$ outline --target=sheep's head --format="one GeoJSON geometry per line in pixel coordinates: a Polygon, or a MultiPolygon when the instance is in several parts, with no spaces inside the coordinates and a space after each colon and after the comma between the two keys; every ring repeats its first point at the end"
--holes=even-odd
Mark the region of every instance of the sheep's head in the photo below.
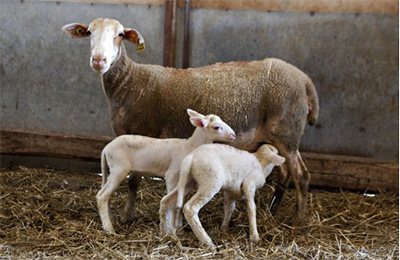
{"type": "Polygon", "coordinates": [[[90,23],[89,25],[76,23],[66,25],[61,29],[70,35],[74,38],[79,38],[90,37],[91,54],[90,61],[90,66],[97,72],[102,74],[108,71],[111,66],[119,57],[121,52],[120,50],[122,41],[127,40],[137,45],[138,51],[144,50],[144,40],[140,33],[134,29],[124,28],[117,20],[109,19],[97,18],[90,23]]]}
{"type": "Polygon", "coordinates": [[[203,130],[206,137],[210,142],[230,142],[234,141],[236,137],[235,133],[228,124],[225,123],[219,116],[213,115],[209,115],[205,116],[191,109],[187,109],[187,112],[190,118],[189,118],[192,125],[198,128],[203,130]]]}

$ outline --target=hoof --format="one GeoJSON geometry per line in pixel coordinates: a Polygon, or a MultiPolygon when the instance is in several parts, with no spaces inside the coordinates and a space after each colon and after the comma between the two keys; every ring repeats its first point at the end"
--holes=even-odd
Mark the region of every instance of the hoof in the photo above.
{"type": "Polygon", "coordinates": [[[260,239],[259,235],[253,235],[255,236],[250,236],[250,241],[254,243],[258,243],[260,240],[260,239]]]}
{"type": "Polygon", "coordinates": [[[129,224],[130,222],[134,221],[135,218],[133,214],[129,214],[130,213],[126,214],[122,214],[120,218],[121,222],[121,223],[125,224],[129,224]]]}
{"type": "Polygon", "coordinates": [[[221,225],[221,230],[225,232],[229,231],[228,230],[228,225],[223,225],[225,224],[221,225]]]}
{"type": "Polygon", "coordinates": [[[107,229],[109,230],[105,230],[106,233],[110,235],[117,235],[117,234],[114,229],[107,229]]]}

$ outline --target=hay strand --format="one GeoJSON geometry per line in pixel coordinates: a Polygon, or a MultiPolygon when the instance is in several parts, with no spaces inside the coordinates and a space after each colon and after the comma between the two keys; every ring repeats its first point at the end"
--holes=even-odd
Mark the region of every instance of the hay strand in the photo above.
{"type": "Polygon", "coordinates": [[[101,177],[91,174],[56,171],[51,169],[26,168],[21,166],[13,169],[2,169],[0,181],[0,259],[134,259],[138,258],[153,259],[279,259],[399,259],[399,212],[398,195],[385,193],[368,195],[346,191],[331,191],[311,189],[309,199],[308,225],[300,228],[291,226],[290,219],[294,212],[295,202],[294,192],[290,189],[277,215],[273,217],[266,209],[273,192],[273,186],[267,185],[257,193],[257,220],[261,241],[258,245],[249,241],[248,219],[243,202],[239,202],[228,231],[222,231],[220,227],[223,217],[222,200],[219,195],[201,210],[200,217],[204,227],[218,246],[216,250],[211,250],[201,247],[187,223],[178,233],[179,239],[171,236],[160,237],[158,211],[160,201],[165,191],[164,181],[155,179],[143,179],[138,196],[137,219],[128,225],[121,224],[119,214],[126,200],[127,185],[123,184],[112,197],[111,206],[114,217],[113,223],[118,235],[109,235],[103,231],[96,207],[95,196],[100,187],[101,177]]]}

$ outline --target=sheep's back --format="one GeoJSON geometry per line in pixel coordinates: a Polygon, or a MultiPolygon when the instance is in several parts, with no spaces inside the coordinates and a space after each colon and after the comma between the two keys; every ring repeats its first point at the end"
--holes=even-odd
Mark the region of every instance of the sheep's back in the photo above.
{"type": "MultiPolygon", "coordinates": [[[[162,101],[161,108],[169,115],[179,115],[181,119],[185,117],[185,108],[191,108],[204,114],[214,113],[218,115],[234,129],[238,135],[251,129],[255,129],[259,124],[266,124],[269,119],[279,118],[281,124],[291,125],[294,120],[296,124],[305,125],[307,110],[307,100],[305,85],[310,80],[305,74],[295,67],[278,59],[266,59],[261,61],[241,62],[219,63],[204,67],[184,70],[180,69],[168,69],[164,79],[165,84],[161,84],[159,97],[162,101]]],[[[187,128],[170,125],[166,127],[171,131],[171,136],[188,136],[187,128]]],[[[171,120],[175,122],[179,120],[171,120]]]]}

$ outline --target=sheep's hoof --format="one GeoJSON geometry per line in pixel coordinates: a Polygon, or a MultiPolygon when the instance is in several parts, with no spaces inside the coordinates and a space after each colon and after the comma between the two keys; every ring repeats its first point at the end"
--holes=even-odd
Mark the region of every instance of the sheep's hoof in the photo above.
{"type": "Polygon", "coordinates": [[[228,225],[224,224],[221,225],[221,230],[225,232],[229,231],[228,230],[228,225]]]}
{"type": "Polygon", "coordinates": [[[294,217],[291,222],[292,222],[292,226],[295,227],[303,227],[305,224],[305,222],[303,218],[294,217]]]}
{"type": "Polygon", "coordinates": [[[135,218],[133,212],[131,215],[128,211],[128,213],[125,213],[121,215],[120,219],[123,224],[127,224],[133,221],[134,221],[135,218]]]}

